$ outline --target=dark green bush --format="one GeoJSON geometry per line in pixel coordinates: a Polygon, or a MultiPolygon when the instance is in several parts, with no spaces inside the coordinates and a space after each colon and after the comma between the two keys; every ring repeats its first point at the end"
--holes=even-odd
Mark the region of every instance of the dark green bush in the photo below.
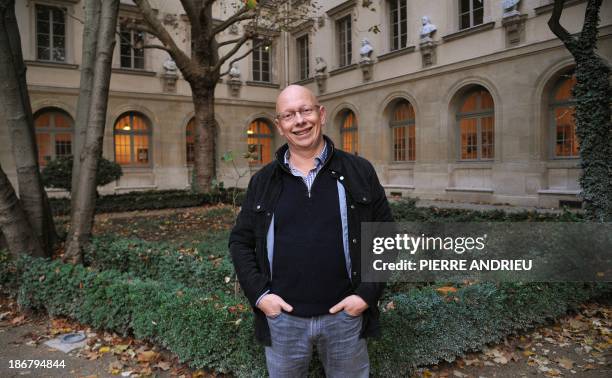
{"type": "MultiPolygon", "coordinates": [[[[50,161],[46,164],[41,173],[42,180],[45,187],[64,189],[71,192],[72,177],[73,155],[61,156],[50,161]]],[[[121,166],[100,156],[97,169],[96,180],[96,186],[103,186],[119,179],[123,174],[121,166]]]]}
{"type": "Polygon", "coordinates": [[[175,251],[172,246],[157,242],[149,242],[138,239],[129,239],[109,237],[101,238],[95,238],[85,256],[85,263],[99,270],[107,270],[112,269],[129,273],[143,279],[148,279],[166,282],[172,282],[191,287],[204,289],[209,291],[222,290],[233,290],[234,284],[234,269],[227,253],[227,233],[220,233],[201,243],[196,248],[197,254],[189,255],[175,251]]]}
{"type": "MultiPolygon", "coordinates": [[[[244,198],[244,189],[236,189],[232,188],[226,189],[221,188],[211,192],[202,194],[184,190],[142,191],[118,194],[100,196],[96,202],[96,213],[122,212],[126,211],[147,210],[191,207],[221,203],[232,204],[233,198],[233,191],[237,190],[239,193],[236,204],[240,204],[244,198]]],[[[70,213],[70,200],[66,198],[51,198],[50,200],[52,211],[54,215],[65,215],[70,213]]]]}
{"type": "Polygon", "coordinates": [[[19,262],[20,280],[18,303],[25,308],[43,310],[52,315],[68,316],[96,328],[114,331],[123,334],[133,332],[135,337],[150,340],[164,346],[195,367],[206,367],[221,372],[233,372],[241,376],[260,376],[264,375],[263,350],[252,343],[252,317],[249,307],[240,296],[236,298],[220,292],[210,292],[161,281],[145,280],[115,271],[98,271],[74,265],[40,259],[24,258],[19,262]]]}
{"type": "Polygon", "coordinates": [[[451,361],[467,352],[480,349],[488,343],[498,342],[508,335],[521,330],[525,330],[562,315],[587,300],[610,292],[610,285],[600,284],[565,283],[531,283],[527,284],[507,283],[496,285],[492,283],[481,283],[461,288],[451,295],[443,296],[432,287],[411,290],[406,293],[391,295],[383,304],[384,309],[389,302],[393,302],[394,309],[383,313],[382,320],[383,338],[370,342],[370,353],[376,374],[380,376],[402,376],[401,372],[409,371],[417,366],[437,363],[442,360],[451,361]]]}
{"type": "Polygon", "coordinates": [[[393,214],[394,220],[398,222],[520,222],[524,221],[543,222],[577,222],[584,221],[584,217],[582,213],[576,213],[565,210],[561,213],[539,212],[534,211],[506,212],[502,210],[495,210],[483,211],[460,209],[429,207],[416,207],[416,199],[406,199],[408,200],[393,201],[389,203],[393,214]]]}
{"type": "MultiPolygon", "coordinates": [[[[158,280],[144,279],[133,274],[109,270],[104,271],[40,259],[23,258],[12,268],[3,271],[12,271],[19,286],[18,303],[27,308],[45,310],[51,314],[68,316],[95,327],[125,333],[132,332],[138,338],[151,340],[167,348],[194,367],[206,367],[222,372],[232,372],[238,376],[265,376],[263,350],[253,341],[252,314],[243,296],[234,297],[221,291],[188,287],[166,277],[158,280]]],[[[461,288],[445,297],[429,287],[391,295],[381,305],[381,309],[392,308],[382,313],[383,337],[369,342],[373,376],[406,376],[416,366],[450,360],[466,352],[481,348],[487,343],[498,341],[509,334],[540,324],[563,314],[589,299],[610,291],[610,286],[573,283],[545,284],[503,284],[481,283],[461,288]],[[391,300],[394,306],[386,306],[391,300]]],[[[9,260],[3,260],[0,265],[11,264],[9,260]]],[[[122,260],[117,260],[117,264],[127,264],[122,260]]]]}

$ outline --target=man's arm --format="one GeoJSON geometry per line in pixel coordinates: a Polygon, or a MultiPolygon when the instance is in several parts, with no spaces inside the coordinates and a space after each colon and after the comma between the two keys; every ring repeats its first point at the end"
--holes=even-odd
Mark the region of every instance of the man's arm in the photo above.
{"type": "Polygon", "coordinates": [[[238,278],[240,284],[247,298],[252,306],[256,308],[256,303],[260,296],[265,293],[269,286],[268,277],[258,267],[256,258],[255,215],[253,209],[255,190],[254,175],[251,179],[248,186],[246,197],[229,238],[229,247],[233,262],[238,278]]]}
{"type": "MultiPolygon", "coordinates": [[[[370,188],[372,196],[372,204],[373,208],[372,219],[367,220],[370,222],[392,222],[393,218],[391,212],[384,190],[384,189],[380,183],[373,166],[369,163],[370,173],[370,188]]],[[[361,282],[355,290],[355,294],[362,298],[367,303],[369,307],[376,307],[385,287],[386,283],[384,282],[361,282]]]]}

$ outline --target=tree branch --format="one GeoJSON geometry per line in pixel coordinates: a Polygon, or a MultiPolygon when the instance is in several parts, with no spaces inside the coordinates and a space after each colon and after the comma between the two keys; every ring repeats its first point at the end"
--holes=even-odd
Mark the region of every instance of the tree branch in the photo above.
{"type": "Polygon", "coordinates": [[[564,6],[565,0],[554,0],[554,4],[553,11],[549,20],[548,25],[550,29],[559,39],[565,43],[569,42],[574,39],[569,32],[560,24],[560,19],[564,6]]]}
{"type": "Polygon", "coordinates": [[[234,59],[229,62],[229,66],[228,70],[219,75],[222,77],[228,74],[232,66],[235,62],[239,61],[247,56],[252,53],[253,50],[263,45],[265,43],[263,42],[259,42],[252,47],[243,54],[234,59]]]}
{"type": "Polygon", "coordinates": [[[171,51],[169,48],[168,48],[162,45],[152,44],[146,44],[148,45],[144,45],[140,48],[145,49],[158,49],[163,50],[169,53],[170,55],[171,51]]]}
{"type": "Polygon", "coordinates": [[[240,41],[242,37],[241,37],[233,39],[229,40],[228,40],[221,42],[219,42],[217,46],[219,47],[230,44],[239,42],[240,41]]]}
{"type": "Polygon", "coordinates": [[[223,31],[233,24],[241,21],[254,18],[257,14],[256,10],[249,9],[246,5],[243,7],[233,15],[226,20],[212,30],[212,34],[215,35],[223,31]]]}
{"type": "MultiPolygon", "coordinates": [[[[242,37],[238,39],[235,46],[226,54],[220,57],[216,64],[215,65],[212,69],[213,73],[220,69],[220,67],[238,51],[242,45],[248,41],[250,39],[252,39],[252,34],[247,32],[242,36],[242,37]]],[[[256,47],[255,45],[254,48],[256,47]]]]}
{"type": "Polygon", "coordinates": [[[598,32],[597,27],[599,20],[599,11],[603,0],[589,0],[586,9],[584,20],[583,28],[580,34],[579,38],[581,43],[585,48],[590,49],[594,47],[596,43],[597,37],[598,32]]]}
{"type": "Polygon", "coordinates": [[[198,16],[199,12],[196,5],[193,0],[180,0],[181,3],[188,17],[192,24],[196,24],[198,20],[198,16]]]}
{"type": "Polygon", "coordinates": [[[149,0],[134,0],[134,1],[141,11],[144,18],[151,30],[151,34],[159,39],[172,57],[183,74],[183,76],[190,76],[189,74],[192,69],[192,61],[176,44],[172,37],[157,18],[148,1],[149,0]]]}

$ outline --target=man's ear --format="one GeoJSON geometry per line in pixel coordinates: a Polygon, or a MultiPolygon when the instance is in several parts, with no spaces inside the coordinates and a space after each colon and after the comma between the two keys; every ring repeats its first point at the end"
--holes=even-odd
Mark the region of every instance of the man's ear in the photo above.
{"type": "Polygon", "coordinates": [[[278,119],[276,119],[275,118],[274,123],[278,131],[281,136],[284,136],[284,133],[281,127],[280,126],[278,119]]]}
{"type": "Polygon", "coordinates": [[[326,113],[326,109],[325,107],[321,105],[320,108],[319,114],[320,118],[320,122],[322,126],[325,126],[326,124],[326,118],[327,114],[326,113]]]}

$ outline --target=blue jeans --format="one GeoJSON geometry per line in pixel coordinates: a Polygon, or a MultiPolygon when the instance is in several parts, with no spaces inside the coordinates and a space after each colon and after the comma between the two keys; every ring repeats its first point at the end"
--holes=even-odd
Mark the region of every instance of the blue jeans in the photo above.
{"type": "Polygon", "coordinates": [[[340,378],[338,377],[365,378],[369,377],[369,360],[366,341],[359,337],[362,324],[362,316],[353,317],[342,311],[336,314],[323,315],[310,318],[303,318],[290,315],[284,312],[273,318],[267,317],[271,335],[272,345],[265,348],[267,367],[271,378],[306,377],[312,353],[313,344],[316,346],[327,377],[340,378]]]}

